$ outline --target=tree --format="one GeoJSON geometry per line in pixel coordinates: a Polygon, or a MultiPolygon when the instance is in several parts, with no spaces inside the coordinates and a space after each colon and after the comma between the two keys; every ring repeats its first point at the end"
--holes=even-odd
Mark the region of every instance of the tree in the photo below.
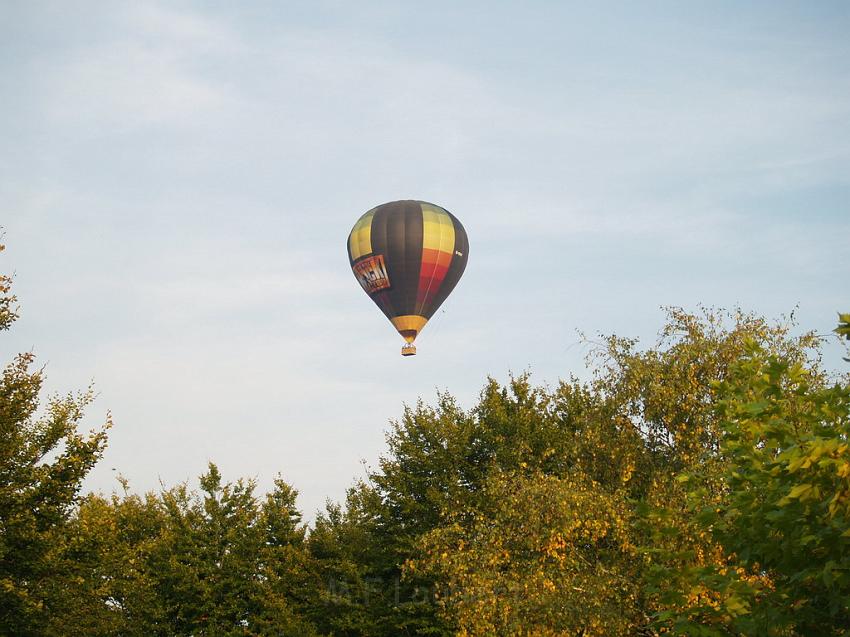
{"type": "Polygon", "coordinates": [[[147,560],[162,533],[166,520],[157,498],[151,494],[144,497],[128,494],[124,480],[125,492],[123,498],[115,494],[108,498],[98,494],[90,494],[82,498],[63,535],[67,544],[67,553],[76,565],[77,577],[62,606],[62,612],[52,614],[49,634],[58,636],[70,634],[131,637],[145,637],[170,634],[166,629],[165,608],[155,577],[147,566],[147,560]]]}
{"type": "MultiPolygon", "coordinates": [[[[850,314],[839,314],[839,322],[838,326],[834,330],[839,336],[839,338],[843,337],[850,342],[850,314]]],[[[844,358],[845,361],[850,362],[850,358],[844,358]]]]}
{"type": "MultiPolygon", "coordinates": [[[[361,588],[365,577],[382,582],[399,581],[396,597],[370,597],[370,603],[335,606],[339,623],[351,618],[349,634],[488,634],[568,634],[587,633],[634,634],[649,630],[650,616],[664,609],[649,578],[659,558],[651,531],[635,521],[641,507],[673,504],[670,514],[680,529],[688,529],[684,486],[675,478],[688,468],[703,467],[715,477],[720,470],[719,451],[723,433],[716,382],[722,382],[753,340],[777,355],[803,360],[817,340],[813,335],[791,336],[791,325],[772,325],[763,319],[740,312],[704,311],[697,315],[672,308],[657,344],[641,351],[634,340],[606,336],[591,355],[592,380],[584,384],[572,378],[554,388],[534,387],[527,375],[512,378],[506,387],[490,379],[473,409],[463,410],[449,394],[441,394],[434,408],[421,403],[405,411],[388,435],[389,451],[365,485],[350,494],[347,511],[333,511],[322,529],[324,546],[339,546],[338,558],[361,588]],[[573,586],[603,592],[582,616],[575,610],[582,601],[573,586]],[[611,533],[597,542],[570,530],[601,526],[611,533]],[[527,586],[547,598],[521,598],[527,586]],[[601,556],[608,574],[595,570],[598,562],[586,556],[601,556]],[[557,538],[557,559],[544,549],[557,538]],[[546,508],[547,497],[563,504],[561,509],[546,508]],[[490,563],[506,550],[512,559],[490,563]],[[348,551],[350,537],[363,549],[348,551]],[[366,616],[370,630],[358,630],[366,616]],[[511,593],[500,578],[511,582],[511,593]]],[[[691,565],[713,561],[716,541],[698,532],[680,536],[691,565]]]]}
{"type": "MultiPolygon", "coordinates": [[[[102,601],[99,611],[105,617],[97,629],[85,629],[85,634],[118,635],[233,635],[310,637],[316,631],[304,614],[308,601],[316,596],[315,571],[304,548],[305,529],[295,506],[296,491],[280,479],[261,502],[254,495],[254,484],[250,481],[223,482],[217,466],[211,463],[207,472],[200,477],[201,493],[193,493],[185,484],[143,497],[127,494],[108,499],[94,494],[85,499],[75,520],[80,546],[77,557],[89,568],[80,586],[102,601]]],[[[86,618],[77,618],[76,626],[86,627],[86,618]]]]}
{"type": "Polygon", "coordinates": [[[610,492],[577,469],[562,477],[542,474],[492,473],[484,488],[485,505],[477,507],[473,513],[463,508],[448,516],[447,523],[423,537],[423,557],[407,562],[408,573],[424,567],[441,581],[437,593],[441,608],[455,619],[460,636],[506,635],[552,636],[557,635],[631,635],[647,621],[638,603],[641,561],[633,545],[629,502],[620,489],[610,492]]]}
{"type": "MultiPolygon", "coordinates": [[[[448,392],[439,394],[436,404],[406,407],[387,435],[388,451],[367,479],[350,488],[344,506],[329,504],[309,534],[295,505],[297,492],[279,477],[270,493],[257,497],[253,480],[225,481],[211,462],[196,492],[185,484],[142,496],[129,493],[79,496],[80,483],[104,449],[107,427],[84,435],[77,431],[92,392],[52,398],[39,410],[42,370],[33,371],[33,355],[22,354],[6,367],[0,379],[0,625],[14,635],[193,636],[335,635],[339,637],[419,635],[707,635],[850,635],[850,386],[827,375],[819,365],[819,337],[740,312],[671,310],[657,342],[644,350],[632,339],[604,336],[588,358],[592,376],[586,383],[571,377],[554,387],[534,386],[526,373],[503,385],[489,378],[474,406],[464,410],[448,392]]],[[[8,277],[0,277],[0,329],[8,329],[17,315],[8,277]]],[[[840,315],[839,335],[850,338],[850,315],[840,315]]]]}
{"type": "MultiPolygon", "coordinates": [[[[719,490],[706,487],[706,473],[698,468],[682,474],[681,481],[687,485],[692,529],[710,537],[718,548],[715,563],[682,569],[663,562],[654,573],[660,598],[669,608],[658,616],[658,624],[683,634],[729,635],[750,634],[781,635],[846,635],[850,624],[850,386],[841,383],[827,384],[818,372],[798,360],[772,354],[756,343],[749,343],[747,351],[717,388],[721,399],[716,406],[724,431],[720,454],[724,462],[719,490]],[[697,603],[686,603],[695,590],[701,598],[697,603]]],[[[682,530],[669,524],[661,527],[675,536],[682,530]]],[[[655,511],[655,521],[664,520],[665,509],[655,511]]]]}
{"type": "MultiPolygon", "coordinates": [[[[4,369],[0,381],[0,623],[9,633],[22,636],[43,634],[54,615],[63,611],[65,601],[75,585],[77,574],[76,564],[70,558],[64,533],[78,498],[82,480],[100,457],[106,444],[106,430],[111,424],[109,420],[98,430],[83,434],[78,431],[85,408],[93,399],[92,391],[49,398],[43,411],[39,413],[39,399],[43,381],[43,370],[32,371],[34,357],[30,352],[18,356],[4,369]]],[[[3,276],[0,280],[0,329],[7,330],[16,318],[15,299],[10,292],[10,278],[3,276]]]]}
{"type": "Polygon", "coordinates": [[[375,489],[361,482],[349,489],[344,507],[329,502],[326,512],[319,515],[308,539],[309,551],[317,566],[321,585],[310,614],[322,632],[340,637],[353,637],[361,635],[397,635],[416,634],[409,627],[410,614],[404,604],[415,600],[402,596],[398,557],[390,547],[392,539],[387,533],[382,520],[383,505],[375,489]]]}

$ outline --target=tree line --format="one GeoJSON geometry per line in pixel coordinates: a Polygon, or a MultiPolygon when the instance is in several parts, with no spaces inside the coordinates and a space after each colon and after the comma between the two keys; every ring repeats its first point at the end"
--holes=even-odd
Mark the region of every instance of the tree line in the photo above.
{"type": "MultiPolygon", "coordinates": [[[[366,479],[352,485],[343,504],[329,504],[308,529],[295,505],[297,490],[280,478],[270,493],[258,494],[252,480],[225,481],[212,463],[195,489],[183,484],[140,495],[126,484],[114,494],[81,493],[81,482],[104,452],[111,420],[89,432],[81,431],[91,391],[41,399],[43,372],[26,352],[8,363],[0,380],[0,635],[197,636],[608,635],[850,635],[850,385],[847,377],[828,373],[819,360],[823,337],[739,311],[671,309],[655,344],[645,349],[632,339],[609,335],[592,344],[588,382],[571,377],[552,387],[534,385],[527,374],[512,377],[505,385],[488,378],[475,405],[465,410],[448,392],[404,409],[387,434],[387,451],[366,479]]],[[[9,330],[17,314],[8,276],[0,278],[0,329],[9,330]]],[[[842,314],[838,332],[850,340],[850,316],[842,314]]]]}

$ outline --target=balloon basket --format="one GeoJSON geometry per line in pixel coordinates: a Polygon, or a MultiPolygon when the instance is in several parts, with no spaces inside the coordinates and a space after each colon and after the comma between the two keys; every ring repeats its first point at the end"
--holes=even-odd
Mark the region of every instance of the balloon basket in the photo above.
{"type": "Polygon", "coordinates": [[[402,346],[401,351],[402,356],[411,356],[416,354],[416,347],[412,344],[409,343],[402,346]]]}

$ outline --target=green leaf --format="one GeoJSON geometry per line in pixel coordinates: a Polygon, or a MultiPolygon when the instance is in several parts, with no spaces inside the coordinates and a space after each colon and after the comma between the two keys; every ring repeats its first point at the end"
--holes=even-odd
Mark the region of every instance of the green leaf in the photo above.
{"type": "Polygon", "coordinates": [[[850,340],[850,314],[845,314],[839,313],[839,325],[833,331],[839,335],[839,336],[843,336],[849,340],[850,340]]]}

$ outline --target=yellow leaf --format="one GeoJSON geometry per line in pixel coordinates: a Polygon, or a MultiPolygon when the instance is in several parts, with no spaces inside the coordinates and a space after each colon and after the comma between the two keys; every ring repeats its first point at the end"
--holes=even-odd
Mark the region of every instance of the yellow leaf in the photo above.
{"type": "Polygon", "coordinates": [[[792,488],[787,497],[790,498],[801,498],[799,497],[812,489],[812,484],[805,483],[796,486],[792,488]]]}

